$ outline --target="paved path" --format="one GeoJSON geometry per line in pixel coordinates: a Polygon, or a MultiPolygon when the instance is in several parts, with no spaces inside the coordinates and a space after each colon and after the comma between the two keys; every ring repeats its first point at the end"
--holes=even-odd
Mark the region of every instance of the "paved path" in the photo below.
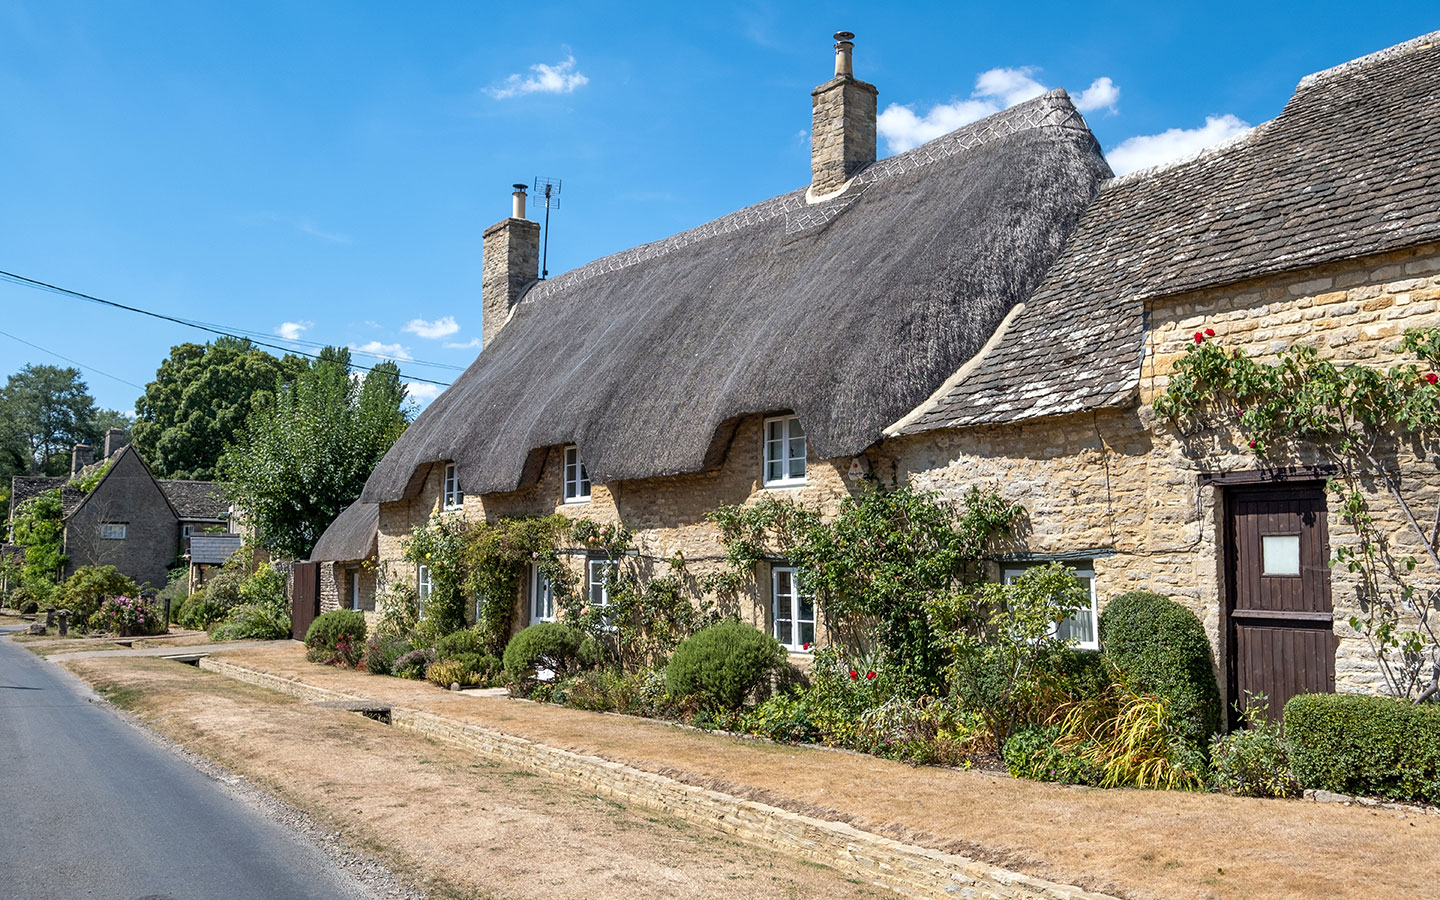
{"type": "Polygon", "coordinates": [[[0,640],[0,896],[17,900],[67,900],[84,897],[131,900],[356,900],[372,896],[347,876],[336,874],[334,863],[307,841],[228,794],[224,788],[97,703],[79,680],[7,640],[0,640]]]}

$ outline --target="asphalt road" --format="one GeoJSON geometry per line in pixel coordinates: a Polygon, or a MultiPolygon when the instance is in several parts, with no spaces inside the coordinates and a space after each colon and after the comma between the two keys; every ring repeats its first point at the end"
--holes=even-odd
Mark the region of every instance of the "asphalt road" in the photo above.
{"type": "Polygon", "coordinates": [[[0,897],[9,900],[69,900],[88,896],[110,900],[356,900],[372,896],[309,841],[226,792],[224,787],[93,700],[88,688],[68,673],[7,640],[0,640],[0,897]]]}

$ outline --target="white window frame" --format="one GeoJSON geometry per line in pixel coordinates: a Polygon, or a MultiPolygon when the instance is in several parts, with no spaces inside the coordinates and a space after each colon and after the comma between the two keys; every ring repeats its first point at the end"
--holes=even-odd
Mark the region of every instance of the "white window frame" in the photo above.
{"type": "MultiPolygon", "coordinates": [[[[1072,646],[1078,649],[1099,651],[1100,647],[1098,635],[1098,605],[1093,562],[1081,560],[1075,562],[1059,561],[1073,571],[1074,575],[1086,583],[1089,590],[1089,604],[1088,615],[1092,639],[1088,641],[1077,641],[1072,646]]],[[[1037,566],[1049,564],[1047,561],[1022,564],[1010,564],[1003,569],[1003,582],[1008,584],[1025,572],[1037,566]]],[[[1052,624],[1050,632],[1052,636],[1058,634],[1058,623],[1052,624]]],[[[1082,608],[1070,620],[1088,611],[1082,608]]]]}
{"type": "Polygon", "coordinates": [[[816,613],[813,597],[805,593],[796,566],[777,565],[771,567],[772,623],[772,636],[791,652],[802,653],[812,652],[806,644],[813,646],[816,635],[816,613]],[[782,595],[780,584],[782,574],[788,575],[792,590],[786,597],[786,616],[782,618],[782,595]],[[790,622],[791,642],[787,643],[780,634],[781,621],[790,622]],[[809,600],[809,618],[802,617],[802,602],[809,600]],[[809,636],[804,633],[804,625],[809,625],[809,636]]]}
{"type": "Polygon", "coordinates": [[[789,415],[766,418],[762,423],[762,482],[765,487],[786,487],[806,484],[807,452],[807,437],[797,415],[789,415]],[[783,466],[783,475],[771,478],[771,467],[778,462],[783,466]],[[798,459],[800,475],[793,474],[794,465],[798,459]],[[778,426],[780,433],[772,438],[772,426],[778,426]]]}
{"type": "Polygon", "coordinates": [[[447,463],[445,467],[442,494],[442,505],[445,510],[454,510],[462,507],[464,496],[458,485],[458,468],[456,463],[447,463]]]}
{"type": "Polygon", "coordinates": [[[108,540],[125,540],[127,537],[127,527],[128,523],[119,523],[105,522],[100,524],[100,530],[99,535],[101,539],[108,540]]]}
{"type": "MultiPolygon", "coordinates": [[[[607,608],[610,604],[607,574],[615,571],[618,564],[616,560],[606,557],[595,556],[586,558],[587,587],[587,602],[590,607],[607,608]]],[[[607,616],[602,616],[601,623],[604,628],[614,628],[607,616]]]]}
{"type": "Polygon", "coordinates": [[[425,619],[425,609],[430,599],[433,588],[432,572],[430,566],[423,564],[418,564],[416,586],[418,613],[421,619],[425,619]]]}
{"type": "Polygon", "coordinates": [[[563,451],[563,469],[564,481],[563,498],[565,503],[582,503],[591,501],[591,482],[580,456],[578,445],[566,445],[563,451]]]}
{"type": "Polygon", "coordinates": [[[531,564],[530,571],[531,622],[551,622],[556,621],[556,615],[553,586],[543,572],[538,564],[531,564]]]}

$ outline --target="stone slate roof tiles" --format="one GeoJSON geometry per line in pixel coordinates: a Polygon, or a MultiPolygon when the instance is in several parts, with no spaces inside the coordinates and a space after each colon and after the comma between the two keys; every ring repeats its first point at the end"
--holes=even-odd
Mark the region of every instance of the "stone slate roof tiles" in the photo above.
{"type": "Polygon", "coordinates": [[[181,519],[224,519],[228,517],[230,503],[223,495],[224,485],[215,482],[157,479],[157,483],[181,519]]]}
{"type": "Polygon", "coordinates": [[[12,489],[10,504],[10,512],[12,516],[21,503],[45,492],[57,488],[61,489],[63,516],[69,516],[83,501],[86,495],[77,489],[67,486],[70,480],[69,476],[13,476],[11,481],[12,489]]]}
{"type": "Polygon", "coordinates": [[[1440,240],[1440,31],[1304,79],[1280,115],[1233,142],[1178,164],[1114,179],[1101,190],[1050,273],[1001,338],[959,378],[898,424],[893,433],[1009,422],[1131,402],[1138,387],[1145,301],[1257,277],[1440,240]]]}

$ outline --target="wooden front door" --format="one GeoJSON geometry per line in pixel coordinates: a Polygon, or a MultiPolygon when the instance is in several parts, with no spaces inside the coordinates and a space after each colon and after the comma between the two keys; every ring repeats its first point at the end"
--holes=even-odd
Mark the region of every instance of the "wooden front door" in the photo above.
{"type": "Polygon", "coordinates": [[[296,562],[294,566],[292,580],[292,639],[303,641],[310,626],[319,615],[320,594],[319,589],[320,563],[312,562],[296,562]]]}
{"type": "Polygon", "coordinates": [[[1336,638],[1334,634],[1329,578],[1326,500],[1323,484],[1282,485],[1234,488],[1225,495],[1229,530],[1229,585],[1228,612],[1229,662],[1228,721],[1232,727],[1239,723],[1234,705],[1250,695],[1265,694],[1271,719],[1279,720],[1285,703],[1296,694],[1334,692],[1336,638]]]}

